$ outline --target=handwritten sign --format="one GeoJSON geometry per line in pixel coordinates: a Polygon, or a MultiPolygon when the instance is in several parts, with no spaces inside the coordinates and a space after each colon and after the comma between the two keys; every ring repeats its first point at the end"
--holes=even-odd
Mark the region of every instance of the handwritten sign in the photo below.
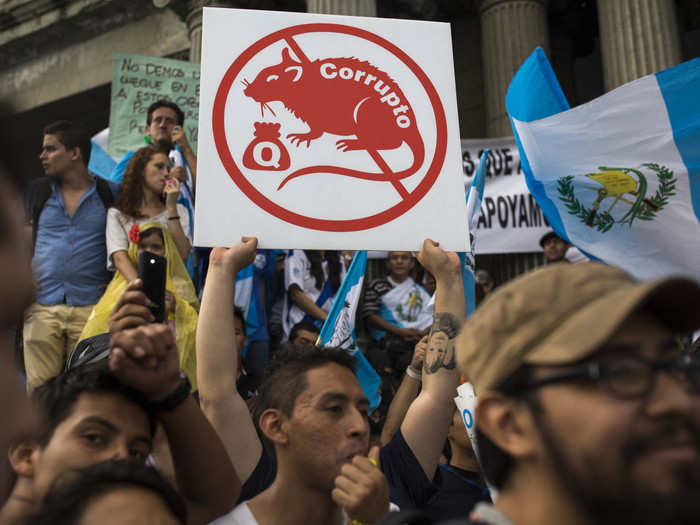
{"type": "Polygon", "coordinates": [[[463,186],[450,28],[448,24],[402,20],[210,8],[203,9],[202,80],[198,166],[195,244],[203,246],[230,245],[243,235],[256,235],[264,248],[418,250],[426,236],[439,241],[444,249],[462,251],[469,249],[463,186]]]}
{"type": "Polygon", "coordinates": [[[176,103],[185,114],[184,129],[190,143],[196,152],[198,131],[200,64],[176,60],[121,53],[113,57],[113,74],[111,94],[110,125],[108,152],[115,157],[121,157],[124,153],[138,149],[144,145],[144,137],[146,133],[147,109],[155,101],[163,99],[176,103]]]}

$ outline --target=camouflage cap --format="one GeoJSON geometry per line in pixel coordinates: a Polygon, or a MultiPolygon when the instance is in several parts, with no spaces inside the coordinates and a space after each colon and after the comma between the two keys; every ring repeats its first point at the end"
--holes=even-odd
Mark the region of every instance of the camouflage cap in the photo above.
{"type": "Polygon", "coordinates": [[[523,364],[554,365],[573,363],[596,351],[636,309],[645,306],[673,331],[690,331],[700,327],[700,285],[688,279],[672,278],[654,281],[638,282],[621,270],[598,263],[588,262],[577,264],[555,264],[532,272],[510,282],[490,294],[465,325],[458,337],[456,347],[458,364],[462,375],[468,378],[479,392],[497,387],[523,364]]]}

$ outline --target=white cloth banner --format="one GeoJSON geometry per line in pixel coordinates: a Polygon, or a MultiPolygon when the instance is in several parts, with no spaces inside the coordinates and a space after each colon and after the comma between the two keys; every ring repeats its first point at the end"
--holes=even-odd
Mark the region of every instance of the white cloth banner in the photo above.
{"type": "Polygon", "coordinates": [[[489,148],[488,163],[484,193],[476,233],[478,240],[477,254],[532,252],[542,252],[539,240],[550,228],[540,208],[528,190],[521,168],[519,153],[513,137],[485,139],[461,139],[465,188],[468,188],[479,165],[479,160],[483,151],[489,148]]]}

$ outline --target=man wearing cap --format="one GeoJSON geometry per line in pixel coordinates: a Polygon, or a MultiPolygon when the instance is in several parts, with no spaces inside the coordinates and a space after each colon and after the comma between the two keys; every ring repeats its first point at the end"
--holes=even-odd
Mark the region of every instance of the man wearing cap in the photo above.
{"type": "Polygon", "coordinates": [[[539,244],[543,248],[545,261],[548,264],[559,262],[569,262],[565,257],[567,251],[570,245],[562,239],[553,231],[549,231],[540,239],[539,244]]]}
{"type": "Polygon", "coordinates": [[[478,397],[476,412],[478,450],[491,460],[483,464],[485,477],[500,491],[495,505],[478,504],[471,517],[473,523],[524,525],[535,524],[570,525],[699,523],[700,505],[700,358],[677,348],[672,334],[689,332],[700,327],[700,287],[692,281],[678,278],[639,283],[618,269],[594,263],[558,264],[530,273],[494,291],[469,320],[457,340],[457,358],[461,373],[472,381],[478,397]]]}

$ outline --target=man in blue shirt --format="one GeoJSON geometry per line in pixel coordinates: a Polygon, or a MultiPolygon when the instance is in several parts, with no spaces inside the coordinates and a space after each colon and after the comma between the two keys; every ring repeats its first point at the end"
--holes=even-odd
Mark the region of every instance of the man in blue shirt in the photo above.
{"type": "MultiPolygon", "coordinates": [[[[32,266],[37,289],[36,303],[26,312],[24,331],[24,352],[28,389],[32,390],[62,371],[66,360],[75,345],[94,304],[98,301],[111,277],[105,266],[106,255],[105,234],[107,204],[99,190],[97,180],[87,169],[90,155],[90,136],[82,126],[66,121],[58,121],[45,128],[40,159],[47,178],[38,180],[29,196],[33,209],[32,217],[35,242],[32,266]],[[42,185],[48,195],[37,214],[37,196],[42,185]]],[[[118,193],[118,185],[107,182],[113,201],[118,193]]],[[[100,186],[104,187],[106,181],[101,181],[100,186]]]]}

